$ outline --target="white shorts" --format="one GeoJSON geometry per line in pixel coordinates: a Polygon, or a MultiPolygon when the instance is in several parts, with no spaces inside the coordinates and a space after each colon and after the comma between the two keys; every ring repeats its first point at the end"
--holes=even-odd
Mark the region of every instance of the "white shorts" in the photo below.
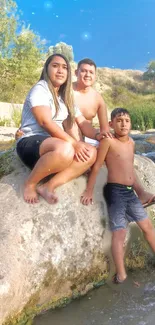
{"type": "Polygon", "coordinates": [[[96,147],[100,146],[99,145],[99,141],[97,141],[97,140],[86,137],[84,137],[84,142],[96,147]]]}

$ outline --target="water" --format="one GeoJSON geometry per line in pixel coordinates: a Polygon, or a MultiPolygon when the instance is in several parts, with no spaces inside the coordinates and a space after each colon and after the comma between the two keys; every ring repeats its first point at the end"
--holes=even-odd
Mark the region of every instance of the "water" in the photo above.
{"type": "Polygon", "coordinates": [[[35,318],[33,325],[155,325],[155,270],[148,273],[136,273],[136,272],[129,274],[129,278],[126,284],[122,285],[113,285],[111,282],[89,293],[84,297],[71,303],[64,308],[49,311],[35,318]],[[138,287],[136,281],[140,282],[140,287],[138,287]]]}

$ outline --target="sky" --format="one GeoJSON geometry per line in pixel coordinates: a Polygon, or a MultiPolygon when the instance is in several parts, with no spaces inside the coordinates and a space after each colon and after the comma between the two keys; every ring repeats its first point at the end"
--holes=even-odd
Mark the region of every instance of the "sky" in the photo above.
{"type": "Polygon", "coordinates": [[[17,0],[18,7],[22,12],[22,18],[28,27],[30,23],[30,28],[36,33],[40,35],[41,39],[46,39],[48,47],[61,41],[73,46],[74,58],[76,62],[86,57],[93,59],[96,63],[98,67],[105,67],[127,69],[136,69],[145,70],[149,61],[155,59],[155,0],[50,0],[17,0]]]}

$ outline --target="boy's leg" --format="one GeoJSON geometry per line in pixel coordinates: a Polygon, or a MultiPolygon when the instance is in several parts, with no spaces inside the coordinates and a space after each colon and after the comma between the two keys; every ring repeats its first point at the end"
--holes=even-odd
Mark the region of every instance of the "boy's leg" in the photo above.
{"type": "Polygon", "coordinates": [[[134,171],[135,180],[133,186],[136,193],[141,202],[145,207],[146,204],[146,207],[148,202],[149,205],[154,202],[155,205],[155,195],[154,195],[151,193],[146,191],[141,183],[139,178],[136,173],[136,171],[134,171]]]}
{"type": "Polygon", "coordinates": [[[113,258],[116,268],[117,277],[118,281],[123,282],[126,278],[127,276],[124,264],[124,245],[126,234],[126,229],[120,229],[112,232],[112,254],[113,258]]]}
{"type": "Polygon", "coordinates": [[[143,219],[145,220],[137,221],[138,226],[140,227],[144,234],[145,238],[148,242],[154,253],[155,251],[155,230],[152,224],[150,219],[148,218],[143,219]]]}

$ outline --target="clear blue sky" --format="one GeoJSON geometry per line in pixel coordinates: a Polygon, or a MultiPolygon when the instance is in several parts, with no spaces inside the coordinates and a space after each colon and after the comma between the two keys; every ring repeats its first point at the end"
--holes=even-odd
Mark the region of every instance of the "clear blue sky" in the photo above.
{"type": "Polygon", "coordinates": [[[23,11],[23,19],[27,25],[30,24],[31,28],[40,35],[42,39],[46,39],[49,46],[61,41],[73,46],[75,62],[85,57],[91,58],[101,67],[105,66],[126,69],[144,69],[147,64],[150,60],[155,59],[155,0],[74,0],[17,0],[18,7],[23,11]]]}

